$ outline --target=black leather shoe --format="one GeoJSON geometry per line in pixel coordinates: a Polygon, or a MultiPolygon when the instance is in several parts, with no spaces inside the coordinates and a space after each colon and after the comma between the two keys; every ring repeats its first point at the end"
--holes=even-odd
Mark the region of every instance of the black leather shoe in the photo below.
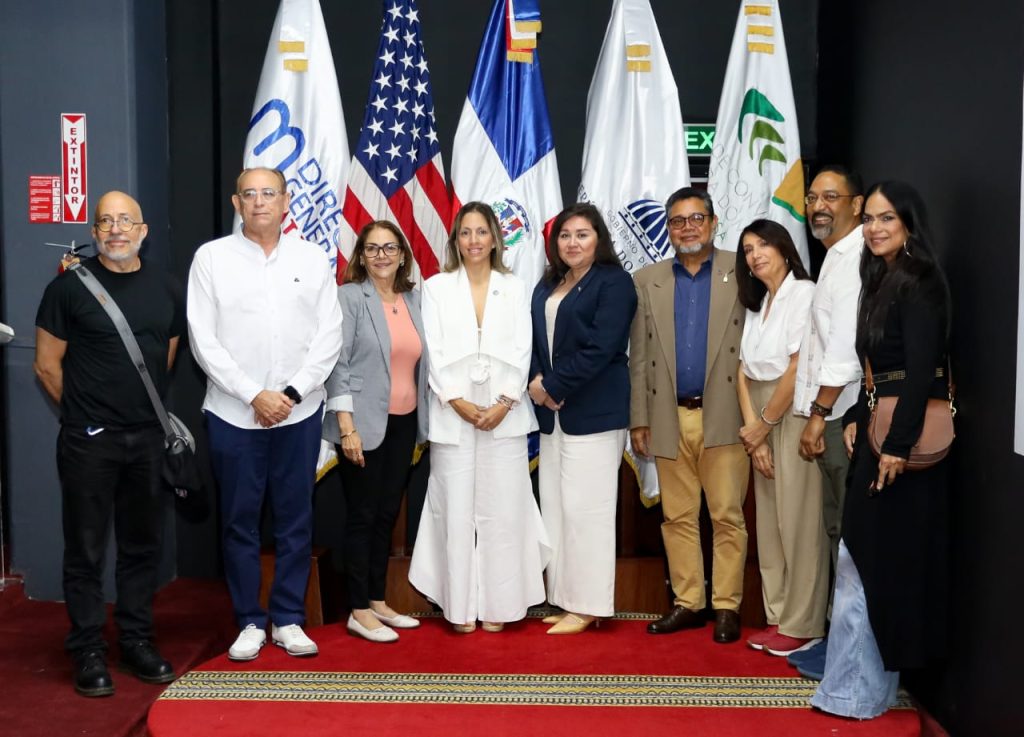
{"type": "Polygon", "coordinates": [[[90,650],[77,655],[74,660],[74,687],[77,693],[89,697],[99,697],[112,695],[114,691],[113,681],[108,670],[103,652],[99,650],[90,650]]]}
{"type": "Polygon", "coordinates": [[[720,643],[730,643],[739,639],[740,635],[740,620],[738,612],[733,610],[719,609],[715,609],[715,615],[716,619],[713,636],[714,641],[720,643]]]}
{"type": "Polygon", "coordinates": [[[120,664],[121,669],[133,675],[143,682],[155,684],[169,683],[175,679],[172,665],[161,656],[152,643],[145,641],[139,641],[122,647],[121,659],[120,664]]]}
{"type": "Polygon", "coordinates": [[[701,628],[705,625],[706,619],[703,613],[687,609],[676,604],[670,612],[661,618],[648,624],[647,630],[648,634],[667,634],[676,632],[683,629],[701,628]]]}

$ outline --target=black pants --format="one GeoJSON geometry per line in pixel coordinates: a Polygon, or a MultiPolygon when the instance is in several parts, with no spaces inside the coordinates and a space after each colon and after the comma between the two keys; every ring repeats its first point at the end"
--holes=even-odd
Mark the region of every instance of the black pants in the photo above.
{"type": "Polygon", "coordinates": [[[160,473],[164,443],[163,434],[159,427],[134,431],[103,430],[93,435],[83,429],[64,427],[57,440],[57,463],[62,488],[64,549],[63,566],[63,588],[71,626],[64,645],[73,655],[87,650],[107,648],[102,635],[105,618],[102,579],[107,542],[113,517],[117,555],[115,574],[116,600],[114,615],[121,645],[152,638],[152,601],[156,590],[161,539],[163,495],[160,473]]]}
{"type": "Polygon", "coordinates": [[[368,609],[370,600],[380,601],[385,599],[387,570],[393,527],[400,508],[402,494],[409,471],[417,432],[416,411],[405,415],[389,415],[385,436],[380,446],[371,451],[364,451],[365,466],[361,468],[345,459],[339,448],[339,465],[346,501],[346,527],[345,554],[349,603],[352,609],[368,609]]]}

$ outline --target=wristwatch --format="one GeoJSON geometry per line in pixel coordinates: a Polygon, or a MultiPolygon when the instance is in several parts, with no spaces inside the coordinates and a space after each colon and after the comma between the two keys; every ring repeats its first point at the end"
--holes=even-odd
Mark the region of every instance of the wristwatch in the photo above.
{"type": "Polygon", "coordinates": [[[826,419],[832,412],[832,407],[828,407],[821,404],[816,401],[812,401],[809,410],[810,414],[819,416],[826,419]]]}
{"type": "Polygon", "coordinates": [[[287,385],[281,392],[290,399],[296,404],[300,404],[302,400],[302,396],[298,393],[296,389],[290,385],[287,385]]]}

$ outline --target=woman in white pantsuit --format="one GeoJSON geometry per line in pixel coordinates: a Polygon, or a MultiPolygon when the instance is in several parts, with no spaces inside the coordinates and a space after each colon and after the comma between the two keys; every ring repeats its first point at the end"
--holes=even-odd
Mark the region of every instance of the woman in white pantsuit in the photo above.
{"type": "Polygon", "coordinates": [[[424,283],[422,311],[426,341],[431,355],[429,382],[432,391],[429,427],[431,474],[409,575],[411,584],[439,606],[458,632],[471,633],[480,619],[486,631],[500,631],[505,623],[523,618],[529,606],[545,600],[542,572],[549,556],[547,539],[530,484],[526,436],[537,424],[525,395],[531,348],[530,316],[525,286],[503,266],[501,229],[489,205],[472,201],[459,209],[448,244],[445,270],[424,283]]]}
{"type": "Polygon", "coordinates": [[[529,393],[535,405],[541,432],[539,479],[542,514],[554,552],[547,570],[547,601],[564,609],[566,614],[549,618],[549,634],[576,634],[586,629],[597,618],[614,614],[615,552],[615,526],[618,476],[629,418],[630,388],[627,349],[630,328],[637,304],[636,290],[615,253],[609,232],[598,210],[590,204],[575,204],[565,209],[554,221],[549,246],[551,266],[535,289],[532,302],[533,348],[529,393]]]}
{"type": "Polygon", "coordinates": [[[770,220],[755,220],[741,232],[736,269],[738,294],[747,311],[741,345],[738,396],[745,423],[739,433],[754,467],[758,556],[762,580],[762,595],[769,627],[747,639],[750,646],[772,655],[784,656],[814,645],[823,634],[828,588],[830,548],[823,524],[821,474],[817,464],[800,458],[798,450],[807,419],[791,412],[800,346],[810,314],[814,288],[786,228],[770,220]]]}

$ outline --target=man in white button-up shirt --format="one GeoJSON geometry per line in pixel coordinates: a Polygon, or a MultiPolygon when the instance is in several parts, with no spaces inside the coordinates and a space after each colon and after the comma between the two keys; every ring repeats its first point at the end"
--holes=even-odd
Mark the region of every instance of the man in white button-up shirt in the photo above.
{"type": "Polygon", "coordinates": [[[277,170],[255,168],[241,172],[232,201],[243,223],[239,232],[203,245],[196,253],[189,275],[187,310],[191,349],[209,379],[204,404],[213,470],[220,488],[226,578],[241,632],[228,654],[235,661],[256,658],[266,639],[267,612],[259,605],[260,571],[260,517],[265,492],[269,493],[273,513],[276,559],[269,605],[273,641],[293,655],[316,655],[317,647],[301,630],[312,539],[312,497],[325,392],[324,385],[340,354],[342,321],[334,275],[326,254],[317,246],[281,232],[280,226],[290,200],[283,175],[277,170]]]}
{"type": "Polygon", "coordinates": [[[811,308],[811,313],[799,358],[793,405],[795,413],[809,418],[801,438],[800,454],[807,459],[817,459],[823,478],[823,516],[832,551],[833,571],[837,558],[847,471],[849,462],[843,442],[841,420],[844,413],[856,403],[862,373],[855,346],[858,302],[861,284],[859,269],[863,244],[860,223],[864,199],[860,176],[841,167],[828,166],[821,169],[811,184],[806,198],[807,212],[812,234],[828,249],[818,277],[811,308]]]}

